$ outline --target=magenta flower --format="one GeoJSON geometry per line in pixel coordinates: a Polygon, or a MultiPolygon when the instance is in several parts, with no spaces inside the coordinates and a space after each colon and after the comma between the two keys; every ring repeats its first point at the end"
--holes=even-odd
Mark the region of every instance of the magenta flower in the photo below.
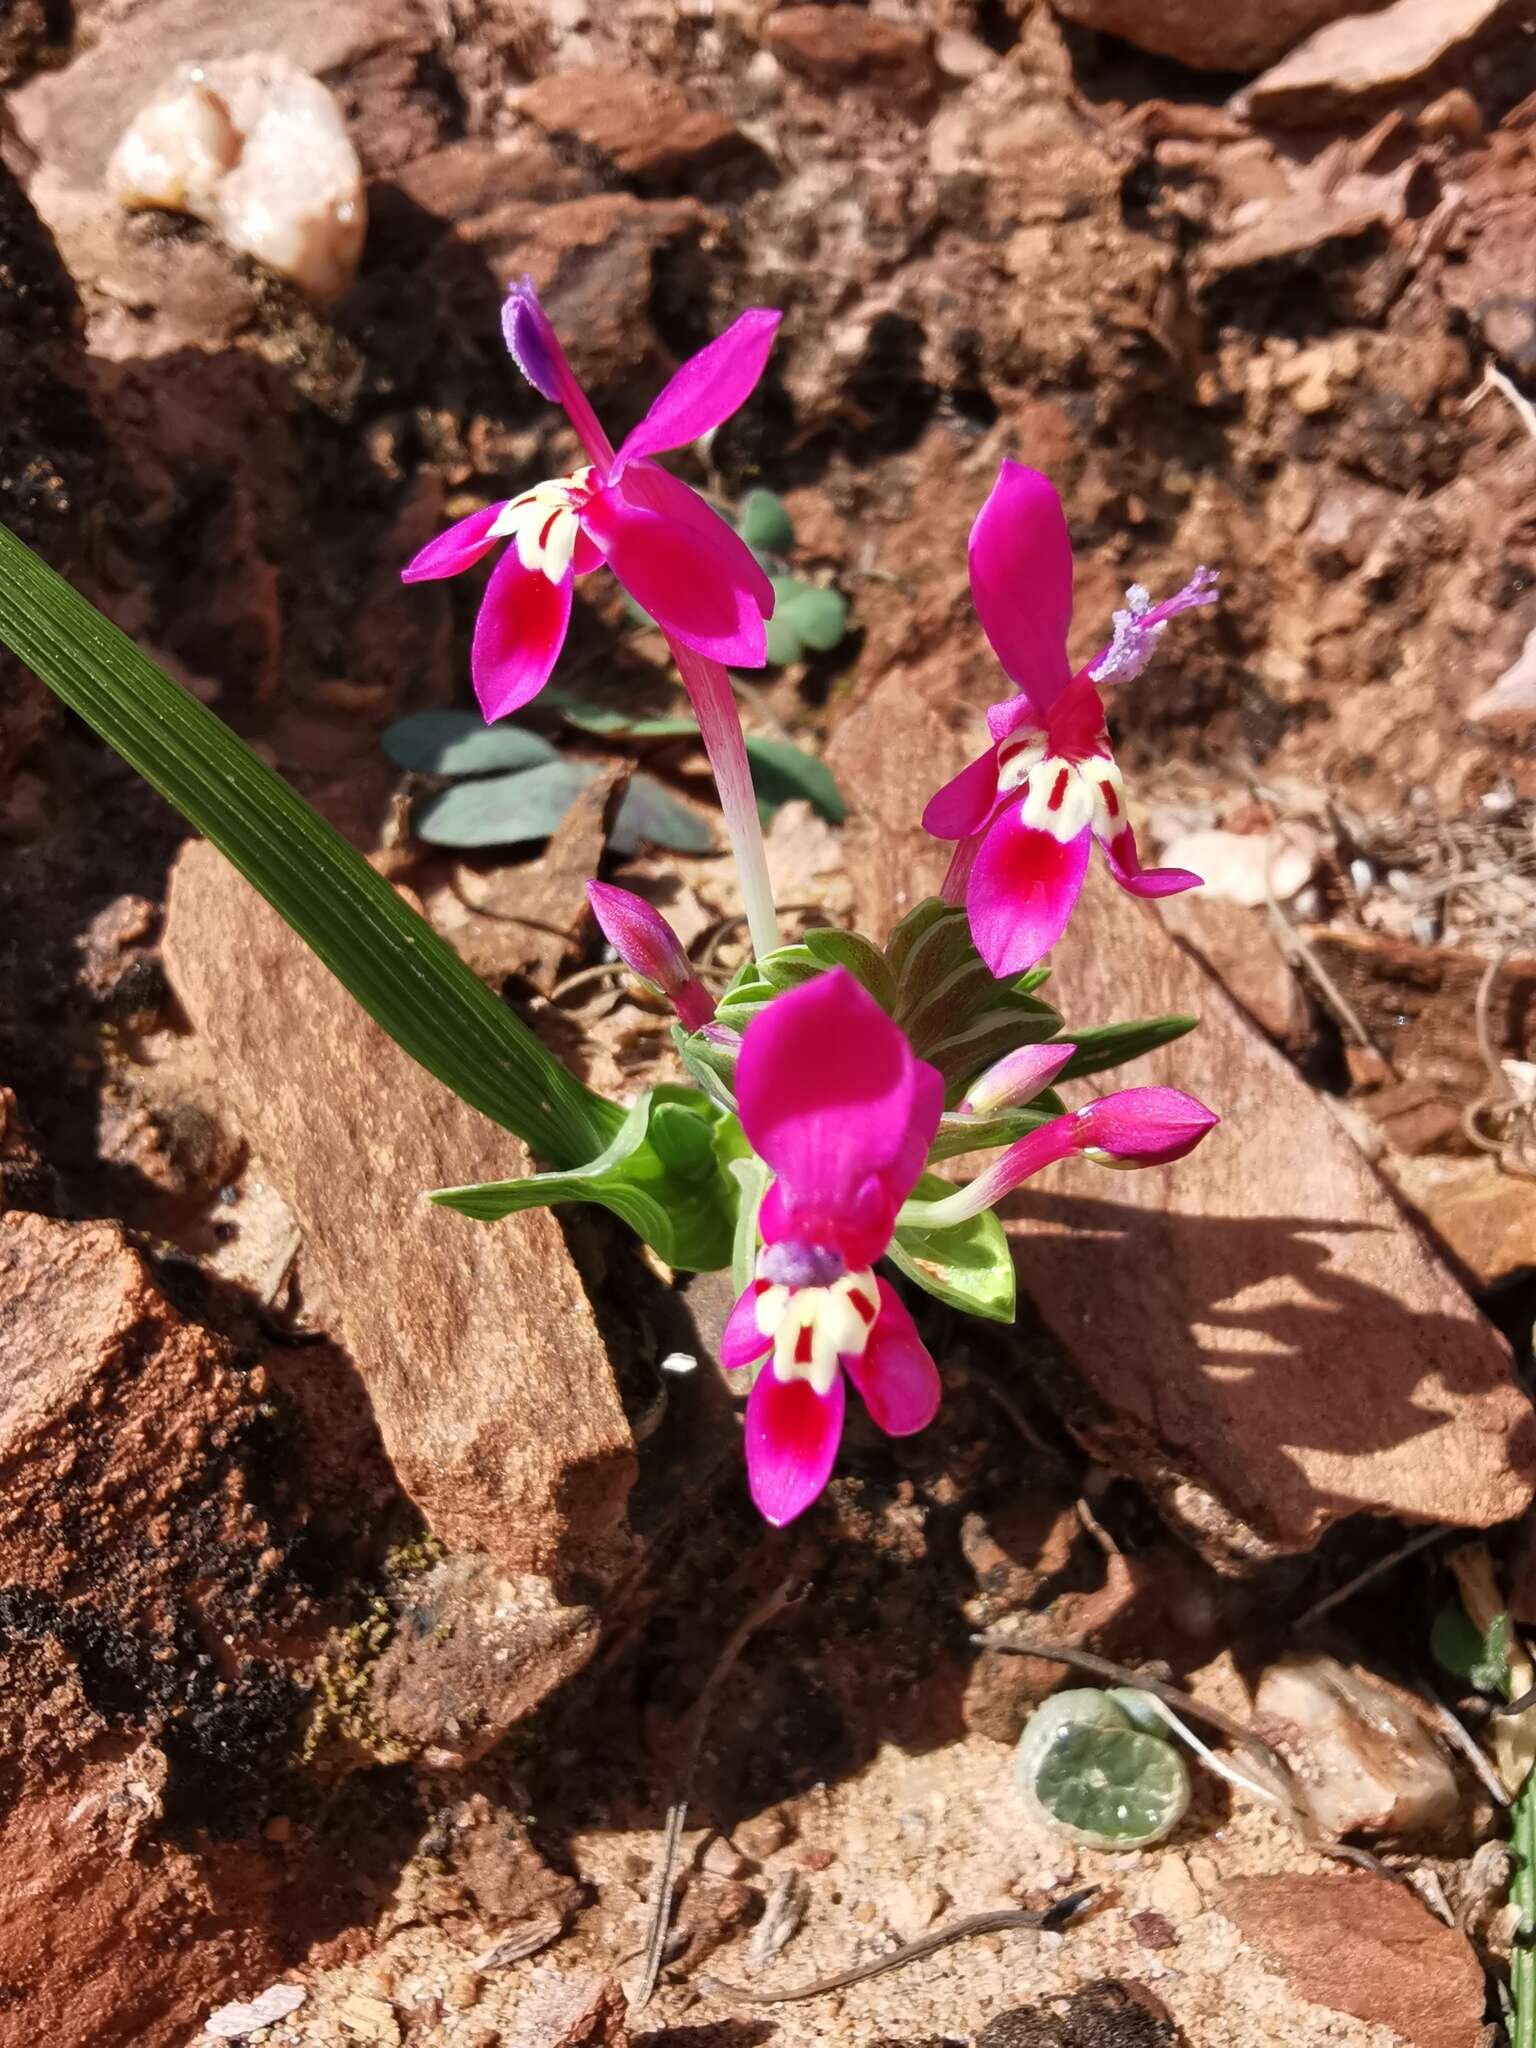
{"type": "Polygon", "coordinates": [[[1032,967],[1061,937],[1080,891],[1094,838],[1099,841],[1114,879],[1131,894],[1155,898],[1198,886],[1201,878],[1183,869],[1142,869],[1096,683],[1133,679],[1145,666],[1169,618],[1216,601],[1215,574],[1203,568],[1179,594],[1155,607],[1139,585],[1127,592],[1127,608],[1114,614],[1112,641],[1074,676],[1066,652],[1072,605],[1073,557],[1060,499],[1045,475],[1008,460],[972,529],[969,554],[973,601],[990,644],[1018,694],[988,710],[992,746],[932,798],[922,824],[934,837],[960,841],[945,892],[955,902],[962,888],[976,945],[992,974],[1005,977],[1032,967]]]}
{"type": "Polygon", "coordinates": [[[1075,1154],[1103,1166],[1131,1169],[1172,1163],[1189,1154],[1220,1121],[1214,1112],[1183,1092],[1165,1087],[1143,1087],[1114,1092],[1042,1124],[1006,1149],[970,1183],[935,1201],[921,1205],[921,1222],[925,1228],[945,1227],[978,1216],[1043,1169],[1075,1154]]]}
{"type": "Polygon", "coordinates": [[[937,1071],[914,1055],[903,1033],[846,969],[837,968],[777,997],[747,1025],[735,1077],[740,1119],[749,1141],[776,1176],[762,1204],[756,1277],[739,1298],[724,1329],[720,1360],[732,1370],[767,1357],[748,1398],[745,1449],[752,1497],[767,1520],[781,1527],[813,1502],[827,1482],[843,1429],[845,1374],[852,1379],[876,1424],[891,1436],[913,1433],[931,1421],[941,1396],[938,1372],[897,1293],[872,1270],[891,1242],[898,1211],[921,1175],[942,1112],[943,1082],[937,1071]]]}
{"type": "Polygon", "coordinates": [[[488,580],[471,647],[473,684],[487,720],[497,719],[527,704],[546,684],[568,630],[574,577],[606,563],[632,597],[676,643],[721,663],[760,667],[766,655],[764,621],[774,610],[773,586],[748,547],[699,495],[649,458],[697,440],[733,414],[747,400],[761,375],[781,315],[755,308],[681,366],[615,453],[571,367],[527,277],[510,292],[503,311],[503,332],[516,365],[543,398],[562,404],[589,458],[588,464],[462,519],[423,548],[402,573],[405,581],[446,578],[468,569],[503,539],[513,541],[488,580]]]}
{"type": "Polygon", "coordinates": [[[665,919],[642,898],[615,885],[592,881],[587,884],[588,899],[599,927],[624,964],[639,977],[652,984],[671,1001],[684,1028],[692,1033],[711,1023],[717,1005],[695,973],[680,940],[665,919]]]}

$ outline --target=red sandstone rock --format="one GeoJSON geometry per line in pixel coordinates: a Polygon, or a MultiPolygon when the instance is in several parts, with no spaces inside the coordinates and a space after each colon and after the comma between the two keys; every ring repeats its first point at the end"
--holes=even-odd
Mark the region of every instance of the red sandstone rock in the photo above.
{"type": "Polygon", "coordinates": [[[791,6],[775,10],[763,23],[760,32],[764,46],[789,67],[824,89],[835,90],[851,85],[904,92],[927,87],[933,80],[932,37],[927,31],[885,19],[853,4],[791,6]]]}
{"type": "Polygon", "coordinates": [[[1301,1998],[1392,2030],[1413,2048],[1480,2048],[1485,1991],[1482,1968],[1464,1934],[1439,1922],[1407,1887],[1364,1872],[1345,1875],[1320,1874],[1233,1878],[1224,1883],[1215,1904],[1261,1954],[1284,1974],[1301,1998]]]}
{"type": "Polygon", "coordinates": [[[1206,0],[1052,0],[1058,12],[1075,23],[1123,37],[1143,49],[1205,70],[1254,70],[1271,63],[1321,27],[1343,16],[1366,12],[1374,0],[1243,0],[1218,8],[1206,0]]]}
{"type": "Polygon", "coordinates": [[[517,99],[517,111],[550,137],[570,139],[605,160],[620,177],[643,188],[670,185],[684,176],[692,179],[746,148],[744,139],[730,121],[716,111],[698,107],[672,82],[634,69],[586,66],[549,73],[529,86],[517,99]]]}
{"type": "Polygon", "coordinates": [[[582,1567],[611,1570],[625,1546],[621,1520],[634,1469],[633,1449],[607,1356],[557,1222],[543,1211],[487,1227],[424,1202],[430,1187],[499,1178],[527,1167],[518,1142],[460,1102],[394,1045],[213,847],[195,842],[182,853],[172,880],[164,938],[167,973],[217,1063],[221,1086],[267,1176],[281,1189],[304,1229],[303,1267],[322,1281],[336,1323],[370,1392],[384,1441],[404,1487],[450,1546],[487,1552],[509,1575],[582,1567]]]}

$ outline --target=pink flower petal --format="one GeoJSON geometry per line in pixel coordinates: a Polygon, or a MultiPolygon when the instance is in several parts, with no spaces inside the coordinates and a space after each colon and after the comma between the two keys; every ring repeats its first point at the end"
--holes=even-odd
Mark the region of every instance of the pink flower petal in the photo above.
{"type": "Polygon", "coordinates": [[[840,1373],[828,1395],[820,1396],[806,1380],[778,1381],[770,1364],[761,1370],[748,1399],[744,1443],[751,1496],[767,1522],[782,1527],[815,1501],[829,1478],[842,1432],[845,1401],[843,1378],[840,1373]]]}
{"type": "Polygon", "coordinates": [[[897,1208],[906,1200],[922,1173],[943,1112],[945,1088],[943,1076],[930,1063],[915,1061],[916,1077],[912,1111],[905,1144],[890,1162],[878,1170],[878,1177],[893,1208],[897,1208]]]}
{"type": "Polygon", "coordinates": [[[755,1149],[780,1178],[791,1207],[867,1221],[862,1210],[880,1205],[881,1190],[898,1202],[909,1189],[894,1186],[897,1173],[914,1172],[935,1133],[943,1100],[938,1073],[915,1058],[903,1033],[846,969],[836,968],[780,995],[747,1026],[735,1078],[741,1124],[755,1149]]]}
{"type": "Polygon", "coordinates": [[[717,514],[696,491],[654,462],[637,462],[625,471],[621,495],[627,502],[676,520],[698,533],[707,545],[724,545],[763,619],[771,617],[775,606],[775,593],[769,576],[734,529],[717,514]]]}
{"type": "Polygon", "coordinates": [[[874,1423],[889,1436],[906,1436],[927,1427],[937,1411],[942,1393],[940,1375],[904,1304],[887,1281],[879,1277],[880,1310],[863,1357],[848,1356],[843,1365],[863,1399],[874,1423]]]}
{"type": "Polygon", "coordinates": [[[498,543],[491,530],[507,501],[502,501],[467,516],[438,535],[417,553],[401,572],[402,581],[436,580],[455,576],[475,564],[498,543]]]}
{"type": "Polygon", "coordinates": [[[754,1281],[737,1299],[723,1329],[719,1347],[720,1364],[728,1370],[736,1370],[748,1365],[771,1350],[772,1340],[759,1331],[756,1312],[760,1289],[754,1281]]]}
{"type": "Polygon", "coordinates": [[[676,371],[619,449],[612,472],[617,477],[632,460],[688,445],[713,429],[738,410],[759,382],[782,314],[770,309],[750,309],[676,371]]]}
{"type": "Polygon", "coordinates": [[[1003,668],[1039,714],[1048,710],[1071,677],[1066,648],[1072,610],[1073,555],[1060,500],[1049,480],[1039,472],[1008,460],[971,531],[969,554],[973,600],[984,631],[1003,668]]]}
{"type": "Polygon", "coordinates": [[[743,542],[727,525],[703,508],[712,524],[645,509],[614,489],[597,493],[585,506],[581,521],[627,592],[667,633],[688,648],[728,665],[761,666],[766,658],[766,640],[761,607],[761,571],[743,542]]]}
{"type": "Polygon", "coordinates": [[[1204,879],[1190,871],[1174,868],[1142,869],[1133,829],[1127,824],[1111,838],[1101,841],[1111,875],[1121,888],[1134,896],[1151,899],[1165,897],[1202,885],[1204,879]]]}
{"type": "Polygon", "coordinates": [[[588,455],[604,477],[608,474],[614,459],[611,443],[600,425],[587,398],[540,303],[531,277],[525,275],[510,291],[502,309],[503,338],[518,369],[541,396],[563,406],[588,455]]]}
{"type": "Polygon", "coordinates": [[[1144,1087],[1118,1091],[1087,1104],[1076,1113],[1080,1150],[1105,1153],[1114,1164],[1142,1166],[1168,1163],[1186,1156],[1220,1120],[1213,1111],[1181,1091],[1163,1087],[1144,1087]]]}
{"type": "Polygon", "coordinates": [[[999,772],[995,750],[990,750],[972,762],[931,798],[922,816],[922,827],[929,835],[942,840],[959,840],[980,829],[990,812],[996,797],[999,772]]]}
{"type": "Polygon", "coordinates": [[[489,579],[476,623],[471,652],[471,671],[476,694],[487,721],[493,721],[527,704],[545,686],[564,643],[572,602],[572,577],[569,570],[557,585],[538,571],[524,568],[514,547],[508,548],[489,579]]]}
{"type": "Polygon", "coordinates": [[[999,978],[1017,974],[1035,965],[1053,947],[1065,929],[1081,889],[1092,842],[1087,828],[1066,843],[1023,824],[1018,804],[1008,806],[987,832],[971,869],[966,898],[973,938],[989,970],[999,978]]]}

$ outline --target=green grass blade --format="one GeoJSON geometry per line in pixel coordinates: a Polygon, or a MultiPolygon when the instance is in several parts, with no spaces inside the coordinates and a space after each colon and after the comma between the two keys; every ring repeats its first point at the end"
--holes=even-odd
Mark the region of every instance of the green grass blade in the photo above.
{"type": "Polygon", "coordinates": [[[401,1047],[454,1092],[560,1167],[582,1165],[603,1151],[623,1122],[623,1112],[586,1090],[363,858],[215,715],[175,683],[13,534],[0,525],[0,639],[224,854],[280,913],[365,1009],[401,1047]]]}

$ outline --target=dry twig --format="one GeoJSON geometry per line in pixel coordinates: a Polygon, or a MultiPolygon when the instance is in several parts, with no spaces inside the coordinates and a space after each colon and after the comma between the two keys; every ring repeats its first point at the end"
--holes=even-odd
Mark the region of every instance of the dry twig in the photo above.
{"type": "Polygon", "coordinates": [[[784,1990],[761,1992],[707,1976],[696,1979],[695,1988],[703,1994],[761,2005],[782,2004],[827,1995],[923,1958],[960,1939],[1018,1928],[1029,1928],[1054,1931],[1073,1919],[1096,1894],[1098,1887],[1088,1887],[1068,1895],[1044,1910],[1004,1909],[972,1915],[922,1937],[890,1953],[806,1984],[784,1990]]]}

